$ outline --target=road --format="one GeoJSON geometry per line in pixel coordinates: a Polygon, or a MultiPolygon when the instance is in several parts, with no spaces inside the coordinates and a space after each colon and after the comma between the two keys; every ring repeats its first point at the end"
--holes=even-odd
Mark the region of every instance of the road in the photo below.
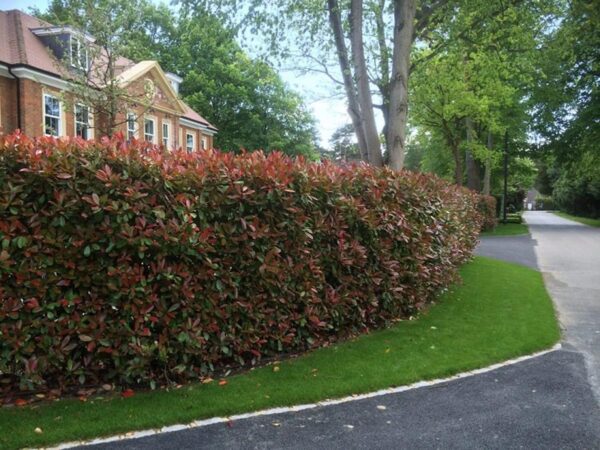
{"type": "Polygon", "coordinates": [[[583,225],[546,212],[525,212],[525,219],[529,226],[531,235],[536,243],[535,250],[539,267],[543,274],[547,288],[556,305],[561,325],[564,330],[564,340],[584,355],[591,383],[598,400],[600,400],[600,229],[583,225]]]}
{"type": "Polygon", "coordinates": [[[600,337],[600,231],[542,212],[527,212],[526,220],[530,226],[531,236],[485,238],[477,253],[524,264],[542,270],[550,293],[555,302],[564,331],[564,349],[483,374],[399,393],[301,411],[246,419],[227,425],[220,424],[96,445],[99,449],[214,449],[376,449],[409,448],[498,449],[517,448],[540,449],[579,448],[585,449],[600,448],[600,408],[592,390],[598,393],[600,337]]]}

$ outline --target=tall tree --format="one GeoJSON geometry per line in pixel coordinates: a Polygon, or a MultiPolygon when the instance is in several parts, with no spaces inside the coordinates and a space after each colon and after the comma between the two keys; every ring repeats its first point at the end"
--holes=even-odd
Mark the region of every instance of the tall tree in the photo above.
{"type": "Polygon", "coordinates": [[[411,53],[415,39],[423,39],[441,18],[444,12],[449,12],[450,0],[440,0],[417,5],[416,0],[372,0],[364,2],[360,0],[318,2],[313,0],[283,0],[275,4],[258,0],[180,0],[184,11],[192,15],[197,11],[210,10],[229,22],[244,35],[244,31],[261,29],[272,55],[305,59],[317,70],[325,73],[343,86],[361,154],[372,164],[378,166],[383,164],[379,134],[376,127],[374,107],[383,110],[385,142],[390,166],[399,169],[403,166],[408,107],[408,83],[411,65],[411,53]],[[333,57],[338,63],[337,71],[332,69],[329,63],[333,57]],[[375,104],[372,92],[374,88],[382,104],[375,104]]]}
{"type": "Polygon", "coordinates": [[[600,9],[596,0],[572,0],[566,3],[562,15],[540,49],[536,85],[531,98],[533,117],[533,128],[539,138],[538,150],[544,174],[550,174],[549,180],[552,184],[553,196],[560,207],[570,212],[600,218],[600,153],[597,148],[600,137],[600,41],[600,9]]]}

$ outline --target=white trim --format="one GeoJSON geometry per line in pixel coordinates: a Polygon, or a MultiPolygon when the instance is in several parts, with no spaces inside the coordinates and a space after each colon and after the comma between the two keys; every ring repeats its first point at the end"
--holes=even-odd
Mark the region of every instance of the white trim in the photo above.
{"type": "Polygon", "coordinates": [[[186,134],[185,145],[185,150],[188,152],[192,152],[197,150],[196,145],[196,134],[197,133],[193,132],[186,131],[185,136],[186,134]],[[191,151],[188,147],[188,137],[191,136],[192,138],[192,148],[191,151]]]}
{"type": "Polygon", "coordinates": [[[23,67],[18,67],[11,70],[14,75],[20,79],[29,79],[33,81],[47,85],[47,86],[62,90],[68,90],[70,83],[57,77],[52,76],[33,70],[23,67]]]}
{"type": "Polygon", "coordinates": [[[201,150],[207,150],[208,148],[208,137],[203,134],[202,134],[200,138],[200,146],[201,150]]]}
{"type": "Polygon", "coordinates": [[[186,117],[181,117],[180,120],[180,125],[182,125],[186,127],[195,129],[200,130],[205,134],[212,136],[217,133],[204,125],[203,125],[191,120],[184,118],[186,117]]]}
{"type": "Polygon", "coordinates": [[[130,139],[129,134],[130,130],[129,125],[129,120],[130,116],[133,116],[134,127],[133,132],[133,138],[135,139],[139,139],[139,119],[137,115],[134,111],[127,111],[126,116],[126,136],[128,141],[130,139]]]}
{"type": "Polygon", "coordinates": [[[49,27],[43,27],[30,29],[31,32],[37,36],[41,37],[46,36],[51,36],[61,34],[67,34],[74,35],[82,37],[89,42],[95,42],[95,38],[88,34],[77,30],[69,26],[53,26],[49,27]]]}
{"type": "Polygon", "coordinates": [[[87,125],[87,140],[95,138],[95,133],[93,129],[93,114],[90,107],[82,103],[75,103],[73,109],[73,118],[74,132],[74,136],[77,137],[77,124],[82,122],[77,122],[77,107],[79,106],[83,107],[87,109],[88,120],[87,125]]]}
{"type": "Polygon", "coordinates": [[[59,137],[64,136],[65,124],[62,102],[57,94],[44,91],[42,91],[42,128],[43,126],[42,133],[45,136],[50,136],[59,137]],[[58,129],[56,135],[46,133],[46,111],[45,107],[46,101],[46,97],[55,98],[58,102],[58,116],[47,116],[54,119],[58,119],[58,129]]]}
{"type": "Polygon", "coordinates": [[[83,44],[82,39],[78,36],[74,36],[73,34],[69,34],[69,53],[70,65],[76,69],[85,71],[87,72],[89,68],[89,55],[88,48],[83,44]],[[82,50],[84,51],[85,57],[85,68],[80,65],[81,60],[80,59],[82,50]],[[76,43],[77,53],[74,59],[73,49],[73,45],[74,41],[76,43]]]}
{"type": "Polygon", "coordinates": [[[425,387],[433,386],[493,371],[503,367],[513,365],[528,360],[536,358],[561,349],[562,345],[558,343],[549,349],[524,356],[512,359],[483,368],[461,373],[445,378],[419,382],[408,385],[392,388],[384,389],[369,393],[349,396],[337,399],[327,400],[321,402],[287,407],[279,407],[253,412],[240,414],[227,417],[215,417],[207,419],[194,421],[190,423],[167,426],[159,428],[127,433],[104,438],[99,438],[86,441],[74,441],[63,443],[48,449],[66,449],[84,445],[92,445],[116,442],[128,439],[135,439],[159,434],[179,431],[221,423],[228,423],[255,417],[287,413],[352,402],[391,394],[395,394],[425,387]]]}
{"type": "Polygon", "coordinates": [[[143,136],[144,140],[148,140],[146,138],[146,121],[151,121],[153,124],[153,131],[152,140],[148,142],[150,142],[154,144],[157,144],[158,133],[157,124],[157,118],[154,116],[145,115],[144,117],[143,128],[143,136]]]}
{"type": "Polygon", "coordinates": [[[8,66],[1,64],[0,65],[0,76],[7,77],[5,78],[15,79],[15,77],[10,74],[8,66]]]}
{"type": "Polygon", "coordinates": [[[161,144],[168,150],[172,149],[174,147],[173,142],[172,129],[173,131],[172,121],[168,119],[163,119],[161,125],[161,144]],[[166,124],[167,125],[168,133],[167,139],[167,143],[165,144],[164,128],[166,124]]]}

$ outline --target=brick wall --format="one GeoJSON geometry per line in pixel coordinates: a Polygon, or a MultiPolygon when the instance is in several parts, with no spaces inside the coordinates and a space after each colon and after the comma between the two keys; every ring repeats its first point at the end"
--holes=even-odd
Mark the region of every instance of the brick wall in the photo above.
{"type": "Polygon", "coordinates": [[[16,80],[0,76],[0,133],[9,133],[18,127],[17,115],[16,100],[17,99],[16,92],[16,80]]]}

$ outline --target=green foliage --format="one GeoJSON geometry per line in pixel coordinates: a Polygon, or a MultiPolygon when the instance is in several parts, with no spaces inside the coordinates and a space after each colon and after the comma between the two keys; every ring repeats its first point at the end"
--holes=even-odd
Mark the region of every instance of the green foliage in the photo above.
{"type": "Polygon", "coordinates": [[[600,137],[600,95],[598,77],[600,66],[600,9],[596,0],[575,0],[565,4],[565,9],[562,13],[562,20],[549,35],[541,51],[542,57],[539,62],[540,74],[531,101],[534,113],[533,118],[534,129],[543,138],[539,150],[543,176],[538,180],[547,195],[552,188],[554,199],[558,206],[572,213],[595,217],[600,216],[600,178],[598,148],[600,137]]]}
{"type": "Polygon", "coordinates": [[[333,134],[330,140],[330,144],[332,148],[330,158],[339,162],[360,161],[361,159],[360,151],[356,142],[355,141],[355,135],[353,127],[350,123],[337,129],[333,134]]]}
{"type": "MultiPolygon", "coordinates": [[[[411,79],[411,123],[422,134],[424,130],[429,133],[432,141],[438,142],[454,161],[446,169],[445,176],[453,176],[456,182],[462,182],[466,151],[473,155],[477,165],[488,165],[490,170],[498,166],[501,159],[503,135],[508,129],[511,145],[526,140],[527,122],[527,100],[536,76],[535,57],[539,43],[539,36],[548,24],[548,18],[554,10],[553,1],[499,3],[475,1],[462,2],[451,18],[440,23],[430,42],[414,50],[416,66],[411,79]],[[488,145],[488,136],[492,136],[492,145],[488,145]]],[[[426,148],[425,153],[440,155],[439,148],[426,148]]]]}
{"type": "Polygon", "coordinates": [[[470,258],[481,224],[477,195],[430,176],[355,166],[342,167],[290,159],[281,154],[197,152],[164,152],[145,143],[128,144],[120,137],[94,144],[41,138],[33,141],[19,134],[0,137],[0,384],[1,391],[45,389],[111,382],[123,385],[154,384],[195,379],[225,365],[253,364],[262,358],[316,347],[410,316],[428,304],[456,278],[458,266],[470,258]]]}
{"type": "Polygon", "coordinates": [[[600,154],[597,149],[587,151],[575,162],[568,165],[563,171],[554,185],[553,196],[557,206],[569,213],[576,215],[581,215],[596,218],[600,218],[600,154]]]}

